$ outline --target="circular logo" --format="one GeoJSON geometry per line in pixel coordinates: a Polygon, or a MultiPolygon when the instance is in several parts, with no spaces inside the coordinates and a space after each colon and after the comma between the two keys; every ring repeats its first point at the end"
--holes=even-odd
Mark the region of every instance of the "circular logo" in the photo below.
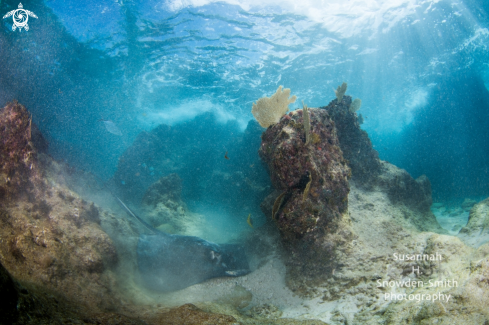
{"type": "Polygon", "coordinates": [[[28,16],[27,12],[23,9],[17,9],[13,15],[13,20],[15,25],[17,25],[17,27],[22,28],[27,24],[28,20],[28,16]]]}

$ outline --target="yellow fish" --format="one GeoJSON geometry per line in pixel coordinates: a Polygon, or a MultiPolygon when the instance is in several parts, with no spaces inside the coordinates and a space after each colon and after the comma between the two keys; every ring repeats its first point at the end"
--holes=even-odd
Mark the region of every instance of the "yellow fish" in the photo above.
{"type": "Polygon", "coordinates": [[[248,225],[252,228],[254,228],[253,225],[251,217],[251,214],[249,214],[247,220],[248,225]]]}

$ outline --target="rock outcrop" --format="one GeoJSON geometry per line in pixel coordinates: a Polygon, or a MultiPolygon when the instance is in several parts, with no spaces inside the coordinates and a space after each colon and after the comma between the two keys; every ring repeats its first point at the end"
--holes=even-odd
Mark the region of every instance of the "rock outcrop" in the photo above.
{"type": "MultiPolygon", "coordinates": [[[[323,282],[346,266],[353,249],[352,241],[358,237],[352,227],[348,211],[348,194],[351,186],[380,194],[388,200],[392,207],[401,213],[406,227],[418,231],[433,231],[445,233],[430,210],[431,202],[431,186],[429,181],[424,175],[414,180],[407,172],[379,159],[365,131],[361,130],[355,112],[350,111],[351,96],[343,96],[342,100],[335,99],[328,106],[318,109],[310,109],[310,144],[306,145],[303,110],[297,110],[286,115],[276,124],[268,128],[262,135],[262,144],[259,152],[262,159],[267,165],[275,191],[261,203],[262,211],[273,219],[279,229],[284,246],[289,255],[287,267],[289,286],[297,290],[307,292],[306,283],[313,284],[323,282]]],[[[375,219],[375,215],[368,215],[370,222],[375,219]]],[[[375,211],[375,205],[371,207],[375,211]]]]}
{"type": "Polygon", "coordinates": [[[33,143],[37,143],[40,148],[44,149],[47,145],[37,129],[25,107],[14,101],[8,104],[0,110],[0,200],[6,202],[16,199],[21,198],[31,199],[40,193],[35,193],[36,189],[42,186],[42,171],[39,166],[37,155],[38,150],[33,143]]]}
{"type": "Polygon", "coordinates": [[[469,218],[467,225],[461,229],[458,235],[464,242],[471,246],[476,248],[488,242],[489,242],[489,198],[488,198],[474,205],[470,211],[469,218]]]}
{"type": "Polygon", "coordinates": [[[264,195],[270,194],[270,184],[265,169],[262,165],[257,153],[260,145],[260,135],[263,129],[254,121],[250,121],[244,133],[240,129],[236,122],[230,121],[225,124],[220,123],[212,113],[205,113],[190,121],[173,126],[160,125],[150,131],[139,134],[132,144],[121,156],[113,180],[113,185],[117,190],[118,197],[138,207],[147,189],[161,178],[175,173],[180,176],[182,187],[182,197],[187,201],[197,201],[212,204],[217,201],[229,214],[242,218],[243,211],[257,215],[259,208],[249,212],[250,207],[258,207],[264,195]]]}
{"type": "Polygon", "coordinates": [[[26,109],[21,105],[15,102],[9,104],[0,111],[0,126],[2,141],[0,148],[0,180],[2,192],[0,199],[0,237],[3,243],[0,247],[0,262],[16,280],[41,287],[46,291],[56,292],[65,300],[78,305],[80,310],[103,311],[118,304],[117,295],[110,295],[108,291],[116,280],[111,270],[118,264],[118,254],[112,241],[100,226],[102,211],[92,203],[86,202],[68,189],[53,182],[51,177],[57,164],[48,156],[38,152],[33,135],[34,126],[26,109]]]}
{"type": "Polygon", "coordinates": [[[274,201],[271,214],[269,206],[264,211],[272,218],[280,231],[283,243],[288,253],[289,274],[300,274],[304,277],[314,278],[328,273],[335,268],[337,249],[346,247],[345,243],[352,239],[352,234],[346,225],[345,215],[348,205],[348,198],[350,169],[343,158],[334,126],[334,124],[325,110],[309,109],[310,121],[311,143],[307,145],[304,128],[303,110],[294,111],[282,117],[278,123],[268,128],[262,136],[262,143],[259,154],[268,167],[273,187],[278,190],[268,202],[274,201]]]}
{"type": "Polygon", "coordinates": [[[332,101],[326,106],[320,108],[327,111],[335,126],[340,145],[343,155],[352,171],[352,180],[356,182],[358,186],[366,186],[380,174],[381,170],[381,166],[377,151],[373,149],[373,147],[366,131],[361,129],[358,119],[357,114],[349,109],[352,102],[352,98],[345,94],[340,102],[338,99],[332,101]]]}

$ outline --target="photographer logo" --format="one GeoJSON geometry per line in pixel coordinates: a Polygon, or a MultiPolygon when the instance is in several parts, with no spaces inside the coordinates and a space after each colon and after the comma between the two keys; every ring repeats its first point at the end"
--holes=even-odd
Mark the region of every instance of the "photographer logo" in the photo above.
{"type": "Polygon", "coordinates": [[[5,16],[4,14],[3,19],[7,18],[11,16],[13,17],[13,21],[12,30],[15,31],[18,27],[19,31],[23,28],[27,31],[29,30],[28,21],[28,17],[30,16],[37,19],[38,18],[33,12],[23,9],[23,5],[19,2],[18,9],[10,11],[5,16]]]}

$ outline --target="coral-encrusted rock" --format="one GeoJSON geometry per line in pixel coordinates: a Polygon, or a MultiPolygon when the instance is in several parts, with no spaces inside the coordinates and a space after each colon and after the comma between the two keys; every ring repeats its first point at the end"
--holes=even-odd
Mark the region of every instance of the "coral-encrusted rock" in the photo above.
{"type": "Polygon", "coordinates": [[[142,207],[144,211],[143,216],[149,224],[161,231],[171,233],[185,233],[189,221],[191,224],[191,218],[186,207],[185,203],[181,200],[182,182],[180,178],[177,174],[173,173],[160,179],[149,187],[142,200],[142,207]]]}
{"type": "Polygon", "coordinates": [[[42,142],[34,141],[33,125],[28,112],[22,105],[14,102],[0,110],[0,182],[3,194],[0,198],[0,261],[15,279],[23,283],[30,283],[44,290],[59,293],[63,299],[94,312],[99,312],[118,304],[115,293],[108,294],[115,281],[112,271],[118,260],[117,252],[110,238],[100,227],[100,212],[98,207],[83,200],[63,186],[54,181],[52,167],[57,164],[47,155],[38,153],[34,143],[43,146],[42,142]]]}
{"type": "Polygon", "coordinates": [[[286,115],[276,124],[268,128],[262,136],[262,144],[258,154],[268,166],[273,186],[282,193],[275,201],[272,217],[275,221],[280,231],[284,245],[290,253],[291,251],[288,271],[290,275],[297,271],[314,277],[334,268],[334,262],[337,247],[349,240],[352,234],[344,225],[344,214],[347,210],[349,189],[348,180],[351,171],[343,157],[336,134],[334,124],[325,110],[310,109],[311,143],[306,146],[303,115],[303,110],[298,110],[286,115]]]}
{"type": "MultiPolygon", "coordinates": [[[[407,172],[379,159],[377,151],[373,149],[372,144],[366,132],[361,130],[356,113],[350,111],[349,108],[353,99],[349,96],[345,95],[340,103],[336,99],[332,101],[325,107],[320,107],[327,111],[333,121],[336,128],[339,141],[339,145],[348,164],[352,171],[352,180],[355,182],[356,186],[363,187],[373,190],[379,189],[388,193],[390,199],[393,204],[403,204],[413,210],[426,214],[430,214],[430,207],[432,203],[431,192],[431,185],[427,177],[423,175],[415,180],[407,172]]],[[[434,220],[434,217],[429,216],[430,222],[434,220]]],[[[427,228],[431,230],[435,229],[427,228]]]]}
{"type": "Polygon", "coordinates": [[[154,208],[158,203],[162,203],[167,206],[171,206],[175,205],[179,206],[184,204],[181,200],[182,182],[180,178],[177,174],[174,173],[167,176],[161,178],[156,182],[151,185],[146,192],[144,196],[142,201],[143,205],[146,205],[154,208]]]}
{"type": "Polygon", "coordinates": [[[33,123],[31,118],[26,108],[15,101],[8,104],[0,110],[0,201],[11,199],[19,195],[33,195],[32,190],[33,182],[39,183],[40,175],[36,157],[37,151],[32,141],[37,142],[38,147],[44,148],[48,146],[33,123]],[[38,136],[34,141],[33,136],[38,136]]]}
{"type": "Polygon", "coordinates": [[[377,176],[381,171],[381,165],[377,151],[373,149],[372,145],[367,133],[363,130],[361,130],[356,113],[349,111],[352,100],[350,96],[345,95],[340,103],[336,99],[330,102],[328,106],[320,108],[327,110],[336,127],[340,145],[344,157],[347,161],[352,171],[352,179],[359,185],[367,184],[377,176]]]}

